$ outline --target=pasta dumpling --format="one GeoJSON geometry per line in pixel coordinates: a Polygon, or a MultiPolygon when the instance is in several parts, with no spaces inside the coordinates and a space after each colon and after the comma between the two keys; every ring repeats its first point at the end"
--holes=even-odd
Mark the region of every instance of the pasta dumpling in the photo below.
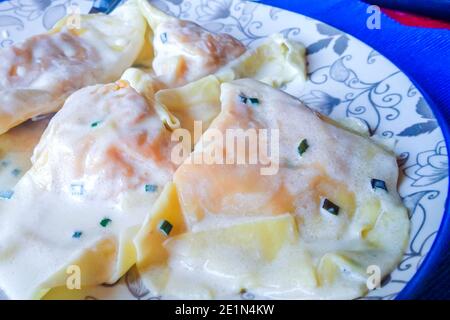
{"type": "Polygon", "coordinates": [[[117,80],[126,68],[130,67],[138,56],[144,43],[144,36],[146,25],[137,5],[134,1],[129,1],[109,15],[98,14],[92,15],[81,15],[79,20],[69,16],[62,20],[48,33],[34,36],[24,42],[0,51],[0,125],[0,134],[21,123],[35,116],[56,111],[63,105],[65,99],[73,92],[83,87],[99,83],[106,83],[117,80]]]}
{"type": "Polygon", "coordinates": [[[274,34],[257,47],[246,51],[244,46],[226,33],[217,35],[209,32],[192,22],[180,20],[168,15],[151,5],[145,0],[140,0],[139,5],[153,33],[153,45],[155,53],[152,72],[144,68],[130,68],[122,75],[122,79],[127,80],[133,88],[155,99],[155,107],[163,122],[171,129],[182,127],[193,132],[194,121],[202,121],[203,129],[207,128],[220,111],[219,92],[220,83],[241,78],[251,78],[279,87],[295,80],[297,85],[302,86],[306,80],[306,67],[305,48],[301,43],[287,39],[280,34],[274,34]]]}
{"type": "Polygon", "coordinates": [[[257,47],[250,49],[244,54],[223,67],[215,74],[223,81],[230,81],[243,78],[249,78],[257,80],[275,87],[279,87],[289,82],[296,81],[298,85],[302,86],[306,81],[307,76],[306,65],[306,49],[302,43],[286,38],[281,34],[276,33],[269,37],[257,47]]]}
{"type": "Polygon", "coordinates": [[[88,286],[117,281],[135,262],[135,250],[132,241],[149,208],[153,205],[163,187],[171,178],[175,168],[168,154],[171,149],[170,132],[165,128],[149,102],[123,81],[111,84],[86,87],[71,95],[61,110],[54,116],[34,152],[32,167],[17,184],[11,197],[0,201],[0,286],[10,298],[40,298],[53,288],[66,285],[72,270],[80,270],[80,286],[88,286]]]}

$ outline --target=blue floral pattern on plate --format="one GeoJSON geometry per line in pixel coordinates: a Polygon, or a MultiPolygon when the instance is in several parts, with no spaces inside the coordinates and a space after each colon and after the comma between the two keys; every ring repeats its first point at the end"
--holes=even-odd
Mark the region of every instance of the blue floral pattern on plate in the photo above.
{"type": "Polygon", "coordinates": [[[421,152],[417,155],[415,164],[411,165],[404,170],[405,175],[414,181],[410,186],[419,187],[424,187],[432,185],[448,177],[448,158],[447,149],[444,141],[440,141],[433,150],[428,150],[421,152]]]}
{"type": "MultiPolygon", "coordinates": [[[[285,90],[301,99],[311,107],[333,118],[355,117],[367,123],[373,133],[386,137],[394,138],[397,142],[395,149],[401,171],[400,194],[409,211],[411,222],[411,232],[410,241],[403,259],[394,272],[384,280],[381,288],[370,292],[365,299],[393,299],[413,276],[430,249],[442,219],[447,192],[448,178],[448,154],[441,130],[425,100],[407,77],[381,55],[353,37],[325,24],[307,17],[256,3],[238,0],[152,0],[155,5],[177,17],[192,20],[215,32],[230,33],[250,47],[255,46],[267,36],[275,32],[281,32],[287,37],[304,42],[308,51],[309,80],[304,88],[295,83],[285,86],[285,90]]],[[[13,0],[0,3],[0,42],[0,46],[6,46],[24,39],[31,34],[47,30],[60,18],[65,15],[69,5],[78,5],[82,12],[88,12],[92,5],[91,0],[80,0],[76,2],[68,0],[13,0]]],[[[132,269],[116,284],[94,288],[85,299],[116,297],[130,299],[160,299],[145,288],[136,271],[132,269]]],[[[255,299],[251,292],[241,293],[240,299],[255,299]]],[[[0,189],[10,187],[2,185],[0,180],[0,189]]]]}

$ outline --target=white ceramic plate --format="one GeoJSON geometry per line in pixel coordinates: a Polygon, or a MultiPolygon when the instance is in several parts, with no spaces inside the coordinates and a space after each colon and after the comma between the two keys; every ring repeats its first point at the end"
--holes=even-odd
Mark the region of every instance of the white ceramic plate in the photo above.
{"type": "MultiPolygon", "coordinates": [[[[410,214],[412,226],[410,240],[405,256],[397,268],[383,283],[382,288],[369,293],[368,298],[393,299],[413,277],[431,248],[443,217],[448,185],[448,161],[446,145],[437,121],[424,98],[407,77],[385,58],[355,38],[316,20],[300,15],[255,3],[235,0],[155,0],[154,4],[180,18],[192,20],[213,31],[229,33],[250,46],[255,46],[268,35],[279,31],[290,38],[303,42],[308,47],[309,79],[306,88],[300,91],[295,85],[286,86],[285,90],[298,97],[311,107],[334,118],[355,117],[366,121],[374,132],[397,140],[396,150],[402,175],[399,186],[399,191],[410,214]]],[[[78,6],[81,12],[88,12],[92,5],[92,0],[13,0],[0,3],[0,46],[8,46],[33,34],[43,32],[65,15],[69,6],[78,6]]],[[[158,299],[142,285],[134,268],[118,283],[112,286],[101,286],[91,291],[86,299],[158,299]]],[[[8,150],[0,151],[0,192],[10,189],[26,169],[27,162],[17,163],[8,160],[8,150]]],[[[255,297],[250,292],[240,297],[247,300],[255,297]]]]}

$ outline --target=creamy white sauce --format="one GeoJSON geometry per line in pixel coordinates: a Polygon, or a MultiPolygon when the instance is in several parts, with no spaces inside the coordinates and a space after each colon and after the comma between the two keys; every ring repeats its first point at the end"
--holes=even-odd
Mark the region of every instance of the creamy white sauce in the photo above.
{"type": "MultiPolygon", "coordinates": [[[[366,282],[371,274],[366,271],[369,266],[376,265],[383,276],[389,273],[400,259],[407,241],[409,226],[407,215],[396,190],[398,170],[395,157],[365,137],[343,129],[320,117],[292,97],[251,80],[239,80],[222,86],[222,112],[213,122],[208,130],[218,130],[223,133],[230,128],[264,128],[280,130],[280,156],[292,164],[288,167],[281,167],[278,173],[272,176],[263,176],[259,174],[260,165],[215,165],[185,163],[176,170],[174,178],[188,230],[186,234],[167,239],[164,245],[169,254],[167,267],[149,268],[142,273],[145,281],[154,292],[179,298],[218,298],[237,293],[243,288],[262,296],[271,298],[340,299],[356,298],[367,292],[366,282]],[[265,251],[275,244],[267,243],[268,248],[260,248],[254,237],[245,238],[245,232],[259,232],[255,224],[287,214],[295,217],[294,224],[299,236],[283,240],[283,234],[276,236],[273,241],[289,241],[277,249],[275,256],[269,259],[264,258],[265,251]],[[339,206],[339,214],[335,215],[322,208],[325,197],[339,206]],[[385,181],[388,191],[371,188],[371,178],[385,181]],[[240,95],[259,98],[258,106],[250,106],[242,102],[240,95]],[[307,139],[309,147],[300,158],[297,147],[301,139],[307,139]],[[157,279],[164,273],[169,274],[164,286],[157,279]],[[248,229],[235,229],[252,223],[248,229]]],[[[205,151],[197,148],[191,156],[205,151]]]]}

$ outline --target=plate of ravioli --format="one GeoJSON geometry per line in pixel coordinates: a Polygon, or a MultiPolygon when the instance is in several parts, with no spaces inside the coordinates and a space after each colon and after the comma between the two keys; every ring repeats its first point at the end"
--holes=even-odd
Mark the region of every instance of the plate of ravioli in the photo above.
{"type": "Polygon", "coordinates": [[[423,95],[402,72],[380,54],[353,37],[319,21],[301,15],[249,1],[231,0],[135,0],[102,2],[57,0],[46,3],[12,1],[0,2],[0,25],[4,27],[0,44],[0,288],[4,299],[395,299],[413,281],[430,251],[444,217],[448,183],[447,147],[439,123],[423,95]]]}

